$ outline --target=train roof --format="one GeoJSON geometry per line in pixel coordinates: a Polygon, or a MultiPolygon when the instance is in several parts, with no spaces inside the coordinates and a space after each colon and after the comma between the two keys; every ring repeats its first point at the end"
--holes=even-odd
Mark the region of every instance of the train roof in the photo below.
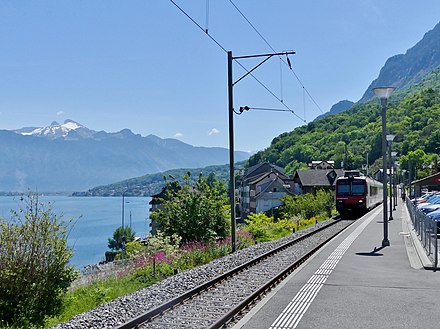
{"type": "Polygon", "coordinates": [[[356,180],[360,180],[368,182],[370,184],[376,185],[381,184],[383,183],[381,182],[376,180],[369,176],[361,175],[360,176],[356,176],[340,177],[337,178],[336,183],[340,181],[356,180]]]}

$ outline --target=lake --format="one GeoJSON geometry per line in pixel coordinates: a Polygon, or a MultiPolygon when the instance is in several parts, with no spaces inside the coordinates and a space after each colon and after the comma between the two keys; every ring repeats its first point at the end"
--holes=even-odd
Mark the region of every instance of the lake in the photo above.
{"type": "MultiPolygon", "coordinates": [[[[58,196],[40,196],[39,200],[45,204],[52,202],[54,214],[59,215],[63,214],[64,221],[73,220],[71,230],[68,237],[68,244],[75,252],[70,262],[79,269],[86,265],[97,263],[105,259],[105,252],[109,250],[107,246],[108,238],[112,238],[115,230],[122,225],[122,197],[80,197],[58,196]]],[[[150,232],[149,207],[150,197],[125,197],[124,210],[124,221],[126,226],[130,226],[136,232],[135,236],[144,237],[150,232]]],[[[15,197],[0,196],[0,216],[6,219],[10,218],[10,209],[14,209],[18,210],[21,203],[19,196],[15,197]]]]}

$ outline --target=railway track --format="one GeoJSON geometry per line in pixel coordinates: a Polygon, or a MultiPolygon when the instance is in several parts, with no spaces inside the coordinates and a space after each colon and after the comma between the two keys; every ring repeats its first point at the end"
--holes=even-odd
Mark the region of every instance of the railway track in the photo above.
{"type": "Polygon", "coordinates": [[[333,221],[329,224],[285,244],[251,260],[209,281],[198,286],[175,298],[128,321],[116,327],[118,329],[141,328],[167,329],[174,328],[190,329],[203,328],[219,328],[224,327],[235,317],[256,302],[330,240],[353,222],[339,219],[333,221]]]}

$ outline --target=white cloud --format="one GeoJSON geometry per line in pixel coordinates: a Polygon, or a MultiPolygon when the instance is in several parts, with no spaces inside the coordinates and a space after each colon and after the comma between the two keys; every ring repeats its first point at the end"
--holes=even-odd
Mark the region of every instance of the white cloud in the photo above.
{"type": "Polygon", "coordinates": [[[210,136],[214,135],[218,135],[220,132],[217,128],[213,128],[209,133],[210,136]]]}
{"type": "Polygon", "coordinates": [[[57,114],[57,116],[61,116],[65,114],[64,113],[63,111],[59,111],[55,114],[57,114]]]}
{"type": "Polygon", "coordinates": [[[179,138],[183,137],[183,134],[179,132],[175,134],[174,137],[175,138],[179,138]]]}

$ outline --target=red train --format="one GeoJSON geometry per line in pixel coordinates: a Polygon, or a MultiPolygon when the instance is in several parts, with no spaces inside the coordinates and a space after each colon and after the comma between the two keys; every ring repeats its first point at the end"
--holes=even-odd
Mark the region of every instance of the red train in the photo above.
{"type": "Polygon", "coordinates": [[[364,213],[378,205],[383,201],[383,187],[382,183],[369,177],[363,176],[362,177],[358,171],[346,171],[344,177],[339,177],[336,181],[336,210],[343,216],[349,213],[364,213]]]}

